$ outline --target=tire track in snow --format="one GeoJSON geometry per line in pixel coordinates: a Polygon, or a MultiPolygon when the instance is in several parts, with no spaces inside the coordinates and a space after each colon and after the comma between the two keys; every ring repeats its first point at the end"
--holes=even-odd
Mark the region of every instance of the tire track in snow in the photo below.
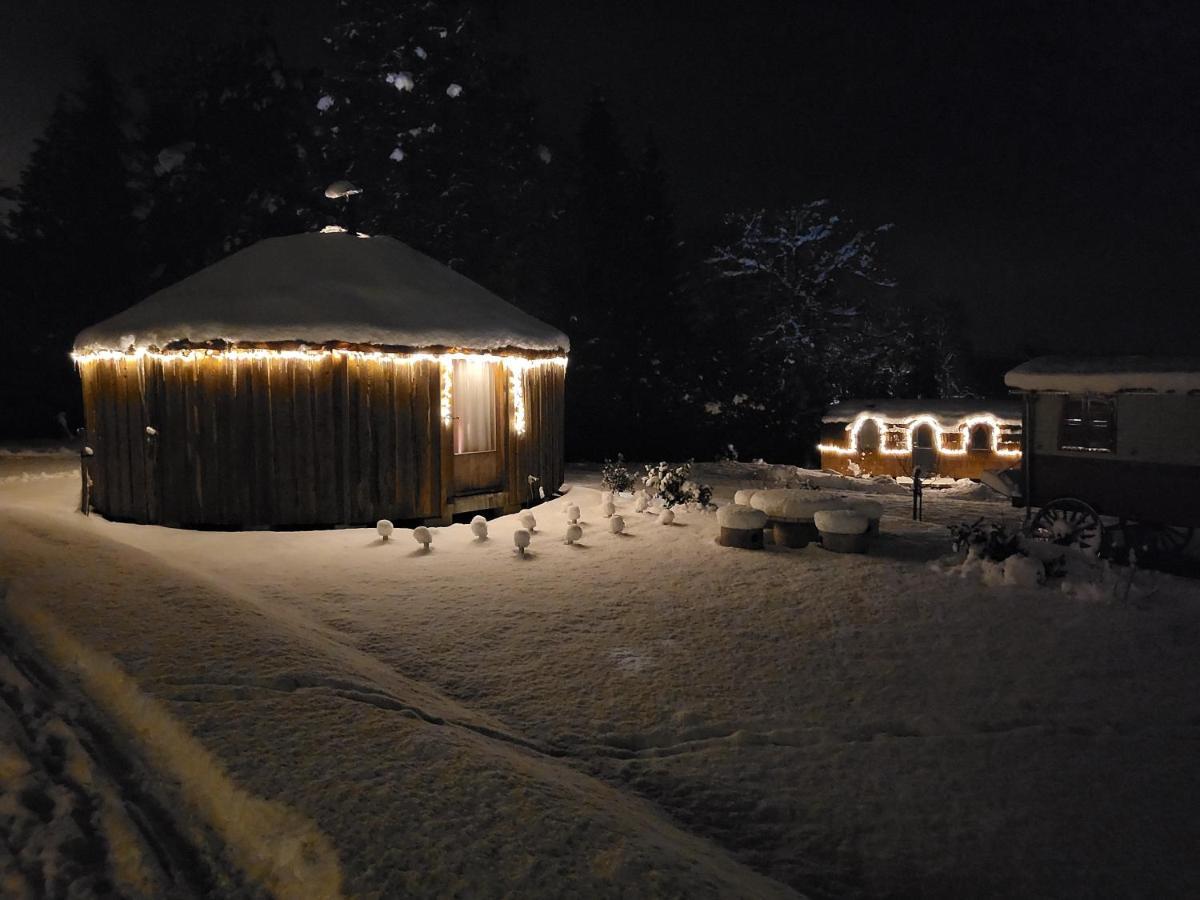
{"type": "Polygon", "coordinates": [[[236,785],[225,773],[217,760],[155,700],[141,692],[136,683],[110,658],[85,646],[41,611],[10,600],[3,605],[9,619],[58,671],[67,671],[79,679],[87,696],[111,719],[135,736],[154,769],[176,781],[185,801],[219,836],[236,867],[276,897],[315,900],[341,897],[341,872],[335,849],[314,824],[285,805],[255,797],[236,785]]]}
{"type": "MultiPolygon", "coordinates": [[[[19,804],[40,819],[40,826],[27,816],[25,822],[7,806],[7,845],[25,882],[36,894],[57,895],[85,890],[101,895],[113,887],[130,896],[168,895],[182,899],[212,895],[220,886],[227,897],[241,895],[238,877],[191,843],[169,813],[166,804],[145,785],[144,766],[116,742],[81,698],[70,695],[28,648],[20,645],[9,630],[0,626],[0,698],[17,733],[8,752],[21,754],[20,762],[8,758],[2,787],[17,791],[19,804]]],[[[0,585],[0,604],[5,595],[0,585]]]]}

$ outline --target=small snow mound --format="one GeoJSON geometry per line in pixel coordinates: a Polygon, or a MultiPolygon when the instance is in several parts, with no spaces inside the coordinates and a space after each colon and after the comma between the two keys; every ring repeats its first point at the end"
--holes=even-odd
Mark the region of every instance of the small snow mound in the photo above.
{"type": "Polygon", "coordinates": [[[667,508],[661,512],[659,522],[663,525],[673,525],[675,518],[675,512],[671,509],[667,508]]]}
{"type": "Polygon", "coordinates": [[[324,95],[317,100],[316,108],[321,112],[325,112],[332,108],[335,102],[334,98],[329,95],[324,95]]]}
{"type": "Polygon", "coordinates": [[[446,89],[446,94],[451,98],[458,98],[463,92],[462,86],[456,83],[451,83],[446,89]]]}
{"type": "Polygon", "coordinates": [[[1043,584],[1045,580],[1045,567],[1040,560],[1018,554],[1008,557],[1003,563],[1003,583],[1010,586],[1033,588],[1043,584]]]}
{"type": "Polygon", "coordinates": [[[619,515],[614,515],[610,518],[609,525],[610,532],[614,534],[619,534],[624,531],[625,525],[623,517],[619,515]]]}
{"type": "Polygon", "coordinates": [[[581,540],[582,536],[582,529],[578,524],[572,523],[567,526],[565,537],[565,541],[568,545],[573,544],[577,541],[581,540]]]}
{"type": "Polygon", "coordinates": [[[488,536],[488,527],[487,520],[481,515],[475,515],[470,522],[470,529],[477,539],[482,540],[486,540],[488,536]]]}

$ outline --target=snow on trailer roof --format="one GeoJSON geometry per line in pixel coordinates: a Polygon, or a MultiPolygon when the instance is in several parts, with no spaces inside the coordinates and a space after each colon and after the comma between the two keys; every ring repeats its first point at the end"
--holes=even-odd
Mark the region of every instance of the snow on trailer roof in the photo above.
{"type": "Polygon", "coordinates": [[[223,342],[254,345],[296,342],[310,344],[340,343],[412,349],[441,348],[481,351],[519,350],[564,353],[570,348],[565,334],[529,315],[460,274],[392,238],[335,233],[306,233],[262,240],[158,292],[126,310],[79,333],[75,343],[75,353],[160,349],[173,345],[223,342]]]}
{"type": "Polygon", "coordinates": [[[1116,393],[1124,391],[1175,392],[1185,393],[1200,390],[1200,357],[1160,357],[1138,356],[1102,357],[1071,357],[1047,356],[1033,359],[1014,368],[1005,375],[1007,386],[1027,391],[1116,393]]]}
{"type": "Polygon", "coordinates": [[[1013,399],[916,399],[886,398],[882,399],[865,399],[844,401],[829,408],[821,421],[828,423],[850,422],[863,414],[877,415],[890,422],[905,422],[927,414],[952,426],[966,418],[989,414],[1002,424],[1021,425],[1021,403],[1013,399]]]}

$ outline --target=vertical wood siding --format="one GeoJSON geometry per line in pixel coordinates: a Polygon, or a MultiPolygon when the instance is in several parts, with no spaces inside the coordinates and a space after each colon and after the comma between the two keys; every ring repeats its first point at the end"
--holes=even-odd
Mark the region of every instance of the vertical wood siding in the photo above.
{"type": "MultiPolygon", "coordinates": [[[[410,519],[441,517],[447,505],[443,464],[444,429],[440,419],[440,378],[438,362],[384,363],[333,354],[314,362],[289,359],[225,359],[198,355],[171,359],[93,360],[80,365],[89,443],[93,448],[94,506],[111,518],[185,526],[268,527],[372,523],[379,518],[410,519]]],[[[528,378],[529,430],[521,442],[521,490],[526,474],[548,471],[561,482],[561,378],[557,382],[558,398],[541,396],[556,389],[528,378]],[[556,422],[541,422],[533,402],[546,405],[556,422]],[[553,441],[551,449],[539,446],[543,433],[553,441]]],[[[560,372],[556,367],[543,367],[536,372],[560,372]]]]}

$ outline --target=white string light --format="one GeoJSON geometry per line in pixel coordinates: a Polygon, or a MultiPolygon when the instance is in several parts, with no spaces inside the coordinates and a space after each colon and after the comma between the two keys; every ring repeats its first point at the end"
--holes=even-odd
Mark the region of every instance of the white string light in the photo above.
{"type": "Polygon", "coordinates": [[[193,362],[205,359],[229,360],[235,362],[246,360],[302,360],[314,362],[327,358],[344,358],[389,364],[410,364],[418,362],[437,362],[440,369],[440,412],[443,423],[448,427],[453,424],[453,386],[452,369],[454,360],[469,360],[502,364],[509,373],[513,412],[513,427],[517,434],[525,434],[527,424],[522,375],[532,368],[544,365],[567,366],[567,357],[529,358],[519,356],[455,351],[437,354],[429,353],[401,353],[340,349],[295,349],[235,348],[222,349],[202,348],[161,351],[142,348],[129,351],[107,350],[103,349],[71,354],[73,361],[79,365],[100,361],[134,362],[146,359],[168,362],[193,362]]]}
{"type": "Polygon", "coordinates": [[[991,414],[982,414],[963,418],[952,428],[943,428],[938,420],[930,414],[924,414],[899,422],[905,440],[901,447],[887,447],[886,436],[897,431],[889,429],[884,419],[869,413],[861,413],[845,428],[849,434],[847,446],[819,444],[817,448],[820,452],[846,456],[858,453],[858,436],[861,429],[867,422],[874,422],[879,432],[881,442],[878,451],[884,455],[907,455],[913,452],[916,430],[923,425],[929,425],[935,437],[935,449],[942,455],[965,455],[969,449],[971,430],[980,425],[989,427],[991,436],[991,451],[998,456],[1020,457],[1020,449],[1006,449],[1001,447],[1001,421],[991,414]],[[960,445],[956,447],[945,446],[944,435],[958,433],[961,437],[960,445]]]}

